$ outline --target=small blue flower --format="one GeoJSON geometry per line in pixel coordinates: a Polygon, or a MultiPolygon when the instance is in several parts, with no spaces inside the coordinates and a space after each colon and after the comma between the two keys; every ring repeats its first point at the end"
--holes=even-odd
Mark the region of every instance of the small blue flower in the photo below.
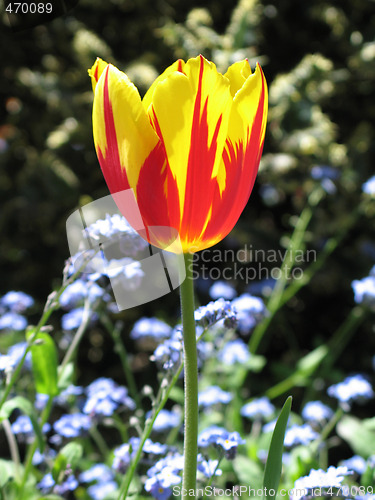
{"type": "Polygon", "coordinates": [[[324,190],[329,194],[335,194],[337,191],[337,189],[335,185],[332,181],[331,179],[325,178],[321,180],[321,185],[324,190]]]}
{"type": "Polygon", "coordinates": [[[209,292],[210,297],[214,300],[221,298],[225,299],[226,300],[231,300],[236,296],[236,292],[234,288],[226,282],[224,281],[218,280],[220,281],[217,281],[210,287],[209,292]]]}
{"type": "Polygon", "coordinates": [[[311,177],[316,180],[320,180],[323,188],[328,194],[332,194],[336,193],[337,189],[333,181],[337,180],[340,176],[340,172],[332,167],[326,166],[314,166],[311,171],[311,177]]]}
{"type": "Polygon", "coordinates": [[[0,300],[0,307],[3,307],[14,313],[21,313],[31,307],[34,303],[33,298],[24,292],[10,291],[3,296],[0,300]]]}
{"type": "Polygon", "coordinates": [[[32,463],[34,466],[38,466],[47,462],[50,461],[54,460],[57,454],[56,451],[50,448],[45,448],[43,455],[38,448],[34,454],[32,459],[32,463]]]}
{"type": "Polygon", "coordinates": [[[45,407],[49,399],[49,395],[48,394],[36,393],[36,397],[34,405],[35,407],[38,411],[42,411],[45,407]]]}
{"type": "MultiPolygon", "coordinates": [[[[124,473],[127,469],[130,463],[133,459],[139,447],[140,439],[136,437],[131,437],[128,443],[124,444],[114,450],[114,459],[112,465],[113,469],[120,473],[124,473]]],[[[152,455],[160,455],[166,453],[168,447],[159,443],[155,443],[148,439],[144,442],[143,452],[152,455]]]]}
{"type": "Polygon", "coordinates": [[[235,340],[227,342],[223,348],[218,354],[218,360],[227,365],[241,364],[245,364],[250,358],[250,353],[247,344],[241,339],[235,339],[235,340]]]}
{"type": "Polygon", "coordinates": [[[323,165],[317,165],[312,168],[311,172],[311,176],[313,179],[320,180],[325,179],[336,180],[340,178],[340,171],[335,168],[329,166],[323,165]]]}
{"type": "Polygon", "coordinates": [[[84,300],[88,297],[91,303],[98,299],[102,298],[105,293],[103,289],[97,284],[92,282],[84,281],[82,279],[78,279],[72,283],[64,290],[59,299],[59,303],[63,308],[70,309],[76,308],[83,303],[84,300]]]}
{"type": "MultiPolygon", "coordinates": [[[[16,344],[15,344],[8,349],[8,353],[4,355],[0,355],[0,372],[4,370],[14,369],[18,364],[23,356],[27,347],[27,342],[21,342],[16,344]]],[[[24,367],[30,368],[31,364],[31,353],[29,352],[25,359],[24,367]]]]}
{"type": "Polygon", "coordinates": [[[100,463],[94,465],[79,475],[79,481],[85,483],[89,483],[95,481],[106,482],[111,481],[114,477],[113,472],[107,465],[100,463]]]}
{"type": "Polygon", "coordinates": [[[0,354],[0,372],[5,371],[12,370],[10,369],[14,368],[14,363],[12,359],[8,355],[4,355],[0,354]]]}
{"type": "Polygon", "coordinates": [[[217,476],[221,476],[222,474],[222,470],[218,468],[218,465],[219,461],[210,459],[208,460],[202,459],[204,458],[200,456],[199,455],[198,460],[197,470],[201,472],[206,478],[210,478],[214,475],[217,476]]]}
{"type": "Polygon", "coordinates": [[[216,386],[212,386],[200,392],[199,391],[198,400],[198,404],[206,408],[216,404],[228,404],[232,400],[232,396],[229,392],[223,391],[220,387],[216,386]]]}
{"type": "Polygon", "coordinates": [[[64,482],[54,487],[54,492],[58,494],[59,495],[64,495],[69,492],[75,490],[79,485],[78,481],[77,480],[73,475],[69,475],[64,482]]]}
{"type": "Polygon", "coordinates": [[[38,488],[43,491],[47,490],[47,491],[51,489],[55,484],[55,482],[53,478],[51,473],[47,473],[37,485],[38,488]]]}
{"type": "Polygon", "coordinates": [[[51,473],[47,473],[37,485],[40,490],[44,492],[49,492],[51,489],[55,493],[59,495],[63,495],[70,491],[74,491],[78,487],[79,483],[73,475],[69,475],[64,482],[56,485],[51,473]]]}
{"type": "Polygon", "coordinates": [[[275,419],[269,422],[264,425],[263,425],[262,429],[264,433],[273,432],[275,428],[277,421],[277,419],[275,419]]]}
{"type": "Polygon", "coordinates": [[[105,219],[99,219],[90,225],[86,230],[88,236],[96,240],[100,240],[102,236],[109,238],[113,238],[116,236],[128,233],[135,233],[134,229],[130,226],[125,218],[119,214],[115,214],[111,215],[107,214],[105,219]]]}
{"type": "Polygon", "coordinates": [[[363,184],[362,187],[363,192],[369,195],[375,195],[375,175],[374,175],[363,184]]]}
{"type": "Polygon", "coordinates": [[[136,450],[133,450],[130,444],[126,443],[118,447],[114,451],[114,457],[112,467],[116,472],[123,474],[125,473],[136,453],[136,450]]]}
{"type": "Polygon", "coordinates": [[[145,481],[145,490],[149,492],[155,499],[160,500],[168,500],[172,495],[172,489],[168,487],[164,487],[162,479],[156,476],[152,476],[145,481]]]}
{"type": "Polygon", "coordinates": [[[361,280],[355,280],[352,282],[352,286],[354,293],[354,299],[356,303],[370,306],[370,307],[375,305],[375,276],[369,275],[371,276],[366,277],[361,280]]]}
{"type": "Polygon", "coordinates": [[[107,499],[110,494],[116,491],[118,487],[116,482],[112,480],[113,481],[101,481],[88,487],[87,490],[87,494],[94,500],[103,500],[107,499]]]}
{"type": "Polygon", "coordinates": [[[101,273],[111,279],[112,288],[118,291],[122,289],[125,291],[132,291],[137,289],[141,284],[145,274],[141,267],[141,263],[128,257],[121,259],[111,259],[106,266],[104,271],[101,273]]]}
{"type": "Polygon", "coordinates": [[[57,396],[55,400],[57,404],[61,405],[65,405],[68,401],[69,402],[70,398],[82,395],[84,391],[83,387],[79,386],[75,386],[74,384],[71,384],[57,396]]]}
{"type": "Polygon", "coordinates": [[[97,379],[88,386],[87,389],[88,398],[83,408],[83,412],[92,416],[111,416],[120,405],[130,410],[134,410],[136,406],[134,401],[128,395],[128,390],[123,386],[118,386],[112,379],[102,377],[97,379]]]}
{"type": "MultiPolygon", "coordinates": [[[[180,425],[181,421],[181,416],[177,413],[168,410],[162,409],[157,416],[153,425],[153,431],[158,432],[162,432],[167,431],[180,425]]],[[[151,411],[145,416],[149,417],[151,415],[151,411]]]]}
{"type": "Polygon", "coordinates": [[[245,442],[241,437],[238,432],[230,432],[223,428],[215,426],[211,426],[199,434],[198,439],[198,447],[205,448],[211,445],[213,445],[220,449],[224,451],[226,458],[230,460],[234,458],[237,450],[238,446],[245,443],[245,442]]]}
{"type": "MultiPolygon", "coordinates": [[[[73,309],[67,313],[62,316],[62,328],[67,331],[75,330],[81,325],[83,318],[84,308],[80,307],[79,308],[73,309]]],[[[91,313],[90,319],[93,321],[97,319],[97,313],[91,313]]]]}
{"type": "Polygon", "coordinates": [[[274,414],[275,408],[266,396],[260,398],[256,398],[250,402],[244,405],[241,409],[241,415],[247,418],[258,420],[263,418],[267,418],[274,414]]]}
{"type": "Polygon", "coordinates": [[[148,478],[145,483],[145,490],[150,492],[154,498],[161,499],[168,499],[172,494],[171,486],[173,486],[181,483],[181,477],[179,473],[183,468],[183,456],[179,454],[173,454],[160,460],[152,467],[147,472],[148,478]]]}
{"type": "Polygon", "coordinates": [[[337,467],[330,466],[327,471],[312,469],[308,476],[301,477],[295,481],[293,491],[292,500],[298,500],[302,498],[306,495],[306,490],[311,490],[315,488],[340,488],[345,476],[351,473],[347,467],[337,467]]]}
{"type": "Polygon", "coordinates": [[[132,228],[124,217],[118,213],[111,216],[107,214],[106,218],[98,220],[89,226],[86,230],[87,235],[95,241],[105,242],[106,240],[110,240],[112,244],[117,243],[120,250],[124,256],[131,256],[135,257],[138,253],[142,251],[148,247],[148,243],[132,228]]]}
{"type": "MultiPolygon", "coordinates": [[[[20,415],[11,425],[12,432],[16,435],[20,434],[26,437],[30,437],[34,436],[34,431],[30,417],[26,415],[20,415]]],[[[42,431],[45,433],[49,432],[51,426],[47,423],[43,425],[42,431]]]]}
{"type": "Polygon", "coordinates": [[[165,488],[181,483],[181,476],[177,474],[175,468],[172,466],[166,466],[156,476],[161,485],[165,488]]]}
{"type": "Polygon", "coordinates": [[[325,405],[320,401],[309,401],[305,406],[302,411],[302,417],[306,420],[310,422],[314,422],[321,423],[328,420],[332,417],[334,413],[331,408],[325,405]]]}
{"type": "Polygon", "coordinates": [[[298,425],[294,425],[288,429],[285,434],[284,444],[286,447],[290,447],[295,446],[300,444],[305,445],[319,437],[319,434],[312,429],[310,425],[305,424],[300,426],[298,425]]]}
{"type": "Polygon", "coordinates": [[[184,456],[178,453],[174,453],[160,459],[147,471],[147,476],[152,477],[158,475],[163,469],[167,467],[168,469],[173,471],[176,474],[183,470],[184,466],[184,456]]]}
{"type": "Polygon", "coordinates": [[[69,438],[76,437],[80,436],[84,434],[90,429],[91,425],[91,419],[86,415],[79,413],[69,414],[64,415],[57,420],[53,425],[53,427],[56,433],[63,437],[69,438]]]}
{"type": "Polygon", "coordinates": [[[267,312],[263,300],[258,297],[252,296],[246,293],[240,296],[232,301],[231,304],[237,314],[236,313],[238,324],[238,329],[242,334],[246,334],[250,332],[256,325],[260,321],[266,316],[267,312]]]}
{"type": "Polygon", "coordinates": [[[15,365],[17,365],[23,356],[28,346],[27,342],[20,342],[11,346],[8,350],[8,356],[10,356],[13,361],[15,365]]]}
{"type": "Polygon", "coordinates": [[[200,433],[198,437],[198,446],[203,448],[207,447],[212,444],[216,443],[219,438],[222,437],[224,438],[228,433],[224,428],[216,426],[211,426],[200,433]]]}
{"type": "MultiPolygon", "coordinates": [[[[153,455],[162,455],[166,453],[168,449],[167,445],[166,445],[151,441],[151,439],[146,439],[146,440],[143,447],[143,451],[146,453],[153,455]]],[[[139,438],[133,438],[134,440],[136,439],[139,441],[139,438]]],[[[137,449],[139,445],[139,443],[138,442],[138,444],[137,449]]],[[[134,444],[133,447],[135,448],[134,444]]]]}
{"type": "Polygon", "coordinates": [[[143,317],[134,324],[130,334],[131,338],[136,339],[151,338],[156,340],[169,338],[172,333],[172,328],[168,324],[163,321],[156,318],[147,318],[143,317]]]}
{"type": "Polygon", "coordinates": [[[221,298],[213,302],[208,303],[206,306],[202,306],[195,310],[194,317],[195,317],[196,325],[206,329],[212,326],[216,323],[223,320],[225,326],[230,327],[234,326],[236,319],[236,315],[234,311],[230,302],[221,298]]]}
{"type": "Polygon", "coordinates": [[[180,364],[181,360],[182,350],[182,345],[181,341],[174,338],[166,340],[156,348],[151,358],[152,361],[154,361],[165,370],[177,369],[180,364]]]}
{"type": "Polygon", "coordinates": [[[225,457],[229,460],[233,460],[235,458],[238,446],[244,444],[245,444],[245,440],[242,439],[238,432],[234,431],[236,432],[227,433],[223,435],[219,436],[215,444],[223,449],[225,453],[225,457]]]}
{"type": "Polygon", "coordinates": [[[28,323],[25,317],[24,317],[19,314],[11,312],[7,312],[0,317],[0,330],[11,330],[20,331],[26,328],[28,323]]]}
{"type": "Polygon", "coordinates": [[[342,403],[349,404],[354,401],[364,401],[370,399],[374,397],[374,392],[370,383],[361,375],[357,374],[352,376],[347,377],[343,382],[330,386],[327,391],[329,396],[333,397],[337,399],[342,403]]]}
{"type": "Polygon", "coordinates": [[[365,472],[367,468],[367,464],[366,460],[362,457],[358,455],[354,455],[354,456],[341,462],[341,466],[344,466],[360,475],[364,473],[365,472]]]}

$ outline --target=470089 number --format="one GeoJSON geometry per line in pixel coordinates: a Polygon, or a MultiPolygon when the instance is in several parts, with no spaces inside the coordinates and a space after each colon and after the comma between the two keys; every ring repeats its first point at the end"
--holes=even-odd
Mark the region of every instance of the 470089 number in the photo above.
{"type": "Polygon", "coordinates": [[[36,14],[34,13],[42,14],[46,13],[48,14],[52,13],[53,9],[52,3],[37,3],[15,2],[10,2],[6,7],[5,11],[11,14],[36,14]]]}

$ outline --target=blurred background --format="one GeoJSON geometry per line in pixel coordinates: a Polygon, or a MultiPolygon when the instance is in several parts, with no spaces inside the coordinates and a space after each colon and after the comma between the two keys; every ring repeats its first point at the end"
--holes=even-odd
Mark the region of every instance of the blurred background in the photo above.
{"type": "MultiPolygon", "coordinates": [[[[69,256],[65,226],[67,217],[78,207],[108,194],[94,150],[91,124],[92,90],[87,71],[98,56],[124,70],[143,94],[158,74],[178,58],[186,59],[201,54],[215,62],[220,71],[225,72],[229,64],[247,57],[253,67],[259,60],[268,81],[270,101],[269,120],[260,172],[252,196],[234,231],[224,240],[219,248],[237,250],[251,244],[253,249],[284,251],[300,215],[307,206],[312,210],[300,243],[303,250],[315,250],[318,259],[328,240],[336,243],[334,250],[326,255],[306,286],[288,302],[272,324],[259,349],[285,366],[292,366],[299,357],[326,340],[343,321],[354,305],[351,281],[366,276],[375,262],[374,199],[362,193],[362,184],[374,174],[375,72],[375,2],[368,0],[282,0],[239,0],[180,1],[174,0],[81,0],[65,6],[60,16],[31,27],[14,18],[12,27],[6,10],[1,12],[0,147],[1,246],[0,269],[0,296],[11,290],[22,290],[36,298],[35,313],[39,313],[47,295],[60,284],[64,262],[69,256]]],[[[371,320],[364,322],[337,365],[339,370],[370,370],[375,342],[371,320]]],[[[172,322],[178,317],[178,297],[176,293],[146,306],[143,311],[129,312],[130,324],[140,314],[157,314],[172,322]]],[[[97,349],[102,353],[92,360],[93,368],[110,364],[111,348],[101,345],[101,332],[96,332],[97,349]]],[[[199,304],[209,301],[207,291],[212,282],[201,281],[197,291],[199,304]]],[[[239,292],[248,291],[248,283],[232,282],[239,292]]]]}

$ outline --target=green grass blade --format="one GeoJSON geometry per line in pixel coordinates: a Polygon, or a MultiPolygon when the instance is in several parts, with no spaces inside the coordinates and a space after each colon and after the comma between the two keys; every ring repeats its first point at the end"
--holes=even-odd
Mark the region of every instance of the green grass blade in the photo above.
{"type": "Polygon", "coordinates": [[[282,467],[282,457],[284,442],[284,438],[288,419],[291,408],[292,398],[290,395],[286,401],[282,409],[276,424],[272,437],[264,475],[263,488],[264,493],[263,496],[264,500],[273,499],[276,497],[280,479],[282,467]]]}

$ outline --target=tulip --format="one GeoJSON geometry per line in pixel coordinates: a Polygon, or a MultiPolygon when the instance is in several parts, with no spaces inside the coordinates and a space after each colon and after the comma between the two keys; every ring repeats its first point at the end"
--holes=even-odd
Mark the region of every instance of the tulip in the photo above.
{"type": "MultiPolygon", "coordinates": [[[[199,56],[186,61],[178,60],[163,72],[151,86],[142,100],[137,89],[123,72],[98,58],[89,72],[94,92],[93,117],[94,143],[105,180],[112,195],[132,188],[145,227],[149,229],[148,236],[153,232],[153,243],[164,248],[170,244],[171,233],[152,230],[157,227],[170,228],[178,233],[183,252],[193,252],[209,248],[223,239],[234,227],[250,196],[258,169],[264,141],[267,113],[267,87],[264,75],[260,66],[252,73],[248,60],[233,63],[224,75],[220,74],[214,64],[199,56]]],[[[130,214],[122,213],[131,222],[130,214]]]]}

